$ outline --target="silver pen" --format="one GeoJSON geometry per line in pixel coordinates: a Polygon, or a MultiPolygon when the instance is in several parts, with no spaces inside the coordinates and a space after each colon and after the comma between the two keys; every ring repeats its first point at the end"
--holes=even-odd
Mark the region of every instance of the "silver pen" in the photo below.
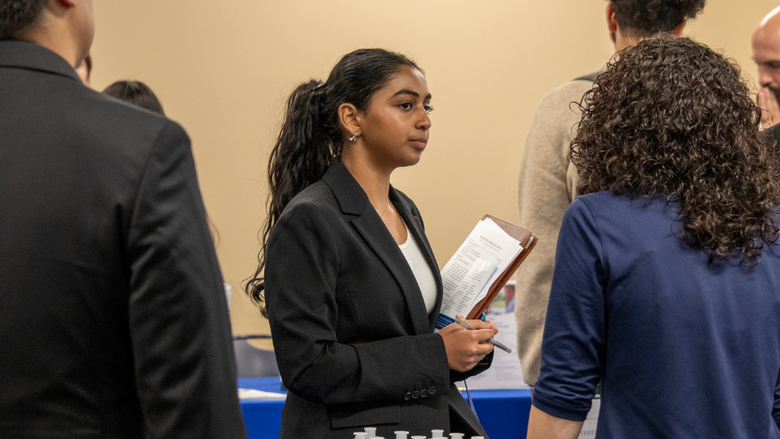
{"type": "MultiPolygon", "coordinates": [[[[501,349],[508,353],[512,353],[512,349],[491,337],[488,342],[501,349]]],[[[470,325],[464,320],[459,316],[455,316],[455,322],[468,330],[477,330],[470,325]]]]}

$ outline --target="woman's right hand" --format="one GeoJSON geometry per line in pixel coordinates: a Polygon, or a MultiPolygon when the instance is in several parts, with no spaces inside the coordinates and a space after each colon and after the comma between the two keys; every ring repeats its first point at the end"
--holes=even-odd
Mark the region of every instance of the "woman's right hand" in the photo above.
{"type": "Polygon", "coordinates": [[[441,329],[438,333],[444,341],[448,362],[450,368],[459,372],[465,372],[470,370],[489,353],[493,351],[494,346],[487,341],[499,332],[496,327],[491,323],[478,320],[466,320],[468,324],[475,328],[475,330],[469,330],[456,323],[451,324],[441,329]]]}

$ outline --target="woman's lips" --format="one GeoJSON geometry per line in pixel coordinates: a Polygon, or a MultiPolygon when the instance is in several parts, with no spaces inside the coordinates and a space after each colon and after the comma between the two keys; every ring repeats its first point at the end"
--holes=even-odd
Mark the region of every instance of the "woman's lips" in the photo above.
{"type": "Polygon", "coordinates": [[[415,139],[411,139],[411,141],[417,148],[421,150],[425,149],[427,143],[427,139],[421,138],[417,138],[415,139]]]}

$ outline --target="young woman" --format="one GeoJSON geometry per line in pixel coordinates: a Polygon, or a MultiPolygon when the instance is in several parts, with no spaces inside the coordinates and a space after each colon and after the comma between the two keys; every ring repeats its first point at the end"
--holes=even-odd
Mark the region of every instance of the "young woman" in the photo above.
{"type": "Polygon", "coordinates": [[[422,70],[404,56],[379,49],[365,49],[347,54],[338,62],[325,83],[314,81],[298,86],[289,99],[285,120],[269,162],[269,214],[258,271],[250,285],[252,297],[259,302],[264,299],[282,380],[289,391],[282,415],[281,438],[309,437],[343,439],[366,426],[377,426],[379,436],[392,437],[395,429],[423,435],[433,428],[486,435],[452,382],[475,374],[489,367],[493,347],[486,341],[498,331],[492,324],[470,321],[478,330],[468,331],[455,324],[433,333],[441,302],[442,288],[438,267],[424,232],[421,215],[412,201],[390,185],[390,176],[395,168],[417,164],[427,144],[431,122],[429,118],[431,96],[422,70]]]}
{"type": "Polygon", "coordinates": [[[780,176],[773,147],[758,131],[760,114],[734,64],[705,46],[687,39],[662,36],[642,40],[636,47],[623,50],[586,96],[581,125],[572,145],[572,158],[582,178],[578,197],[566,213],[558,241],[556,263],[542,347],[542,369],[535,391],[527,438],[577,438],[597,383],[601,381],[601,405],[596,438],[780,438],[780,255],[777,208],[780,198],[780,176]]]}

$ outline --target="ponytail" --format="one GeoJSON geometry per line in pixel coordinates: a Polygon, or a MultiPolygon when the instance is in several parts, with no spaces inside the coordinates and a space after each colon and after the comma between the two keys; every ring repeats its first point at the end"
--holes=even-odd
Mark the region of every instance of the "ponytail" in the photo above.
{"type": "Polygon", "coordinates": [[[319,180],[327,169],[334,154],[326,127],[326,122],[322,103],[325,88],[321,82],[311,81],[297,87],[288,99],[284,121],[275,145],[271,153],[268,166],[268,173],[270,192],[268,201],[269,215],[264,235],[266,235],[288,203],[301,191],[311,184],[319,180]]]}
{"type": "MultiPolygon", "coordinates": [[[[283,125],[271,153],[268,165],[268,179],[270,192],[267,200],[268,214],[262,230],[261,249],[258,256],[259,262],[256,272],[246,285],[247,292],[255,303],[263,304],[264,279],[262,275],[265,263],[265,252],[270,232],[288,203],[301,191],[321,178],[329,166],[332,158],[340,153],[341,142],[332,142],[333,127],[328,126],[323,104],[325,89],[323,82],[312,80],[297,87],[288,98],[283,125]]],[[[266,315],[264,306],[261,311],[266,315]]]]}

